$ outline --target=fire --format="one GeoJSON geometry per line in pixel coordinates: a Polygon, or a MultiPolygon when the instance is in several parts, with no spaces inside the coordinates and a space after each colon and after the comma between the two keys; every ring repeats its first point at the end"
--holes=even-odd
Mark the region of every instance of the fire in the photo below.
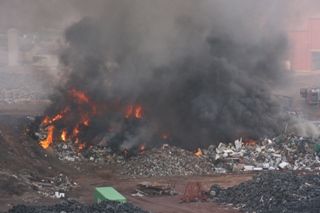
{"type": "Polygon", "coordinates": [[[41,123],[42,125],[46,125],[51,124],[59,120],[61,120],[70,109],[67,107],[59,113],[55,115],[51,118],[49,116],[45,116],[41,123]]]}
{"type": "Polygon", "coordinates": [[[84,149],[85,148],[85,144],[83,143],[81,143],[81,145],[80,143],[78,147],[79,151],[80,151],[84,149]]]}
{"type": "Polygon", "coordinates": [[[87,114],[83,114],[85,115],[82,115],[81,122],[84,126],[89,126],[89,124],[90,120],[88,115],[87,114]]]}
{"type": "Polygon", "coordinates": [[[40,145],[45,149],[46,149],[52,144],[53,140],[54,126],[52,126],[52,125],[48,127],[48,129],[47,138],[41,141],[40,140],[40,145]]]}
{"type": "Polygon", "coordinates": [[[50,122],[50,118],[47,116],[46,115],[42,122],[43,125],[48,125],[50,122]]]}
{"type": "Polygon", "coordinates": [[[79,103],[89,103],[90,101],[88,96],[83,92],[75,89],[72,89],[69,91],[71,96],[76,99],[79,103]]]}
{"type": "Polygon", "coordinates": [[[73,130],[72,134],[73,134],[74,137],[77,137],[80,132],[78,124],[73,130]]]}
{"type": "Polygon", "coordinates": [[[54,116],[50,121],[50,123],[52,123],[63,118],[63,115],[62,114],[58,114],[54,116]]]}
{"type": "Polygon", "coordinates": [[[66,142],[67,138],[67,133],[66,129],[63,129],[62,133],[61,134],[61,140],[65,142],[66,142]]]}
{"type": "Polygon", "coordinates": [[[204,154],[203,153],[201,149],[199,148],[197,148],[197,149],[194,153],[195,156],[200,157],[204,154]]]}
{"type": "Polygon", "coordinates": [[[141,105],[131,105],[127,106],[125,113],[125,118],[135,117],[137,119],[141,119],[143,115],[143,109],[141,105]]]}
{"type": "Polygon", "coordinates": [[[137,119],[141,119],[142,117],[142,115],[143,111],[141,106],[139,105],[135,107],[135,116],[137,119]]]}

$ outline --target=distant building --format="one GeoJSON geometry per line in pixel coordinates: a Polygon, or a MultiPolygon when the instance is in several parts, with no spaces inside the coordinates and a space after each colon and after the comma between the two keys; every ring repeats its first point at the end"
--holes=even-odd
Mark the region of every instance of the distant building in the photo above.
{"type": "Polygon", "coordinates": [[[290,66],[292,70],[297,71],[320,71],[320,18],[310,18],[302,29],[296,30],[290,30],[289,33],[290,50],[289,53],[290,66]]]}

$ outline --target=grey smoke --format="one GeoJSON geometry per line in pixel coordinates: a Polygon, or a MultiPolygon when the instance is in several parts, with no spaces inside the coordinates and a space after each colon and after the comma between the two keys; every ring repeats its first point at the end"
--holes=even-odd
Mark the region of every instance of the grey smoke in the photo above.
{"type": "Polygon", "coordinates": [[[203,145],[232,140],[240,136],[255,138],[279,134],[283,129],[282,117],[278,103],[273,99],[271,88],[277,85],[281,78],[282,66],[286,51],[286,41],[282,20],[286,13],[286,6],[276,1],[269,1],[271,6],[266,6],[262,2],[249,0],[243,1],[159,1],[106,1],[103,13],[98,16],[84,18],[67,29],[64,36],[67,44],[60,57],[64,67],[63,76],[52,99],[52,105],[46,110],[52,114],[57,112],[68,103],[67,95],[70,88],[76,88],[85,92],[96,102],[105,106],[105,112],[93,118],[93,126],[88,135],[106,134],[106,129],[116,123],[124,133],[117,137],[117,143],[155,143],[158,136],[164,132],[170,134],[170,142],[189,148],[195,148],[203,145]],[[144,109],[143,121],[129,124],[122,120],[118,108],[131,103],[140,103],[144,109]]]}

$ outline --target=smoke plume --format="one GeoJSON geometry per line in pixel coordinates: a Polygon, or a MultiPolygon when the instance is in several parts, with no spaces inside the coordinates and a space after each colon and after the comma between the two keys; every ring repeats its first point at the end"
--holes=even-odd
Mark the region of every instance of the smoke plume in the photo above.
{"type": "Polygon", "coordinates": [[[72,117],[79,117],[78,113],[87,110],[69,101],[70,90],[84,91],[97,106],[98,113],[91,117],[91,125],[84,137],[89,141],[102,134],[106,140],[128,147],[141,143],[154,144],[159,142],[158,138],[162,135],[171,143],[190,148],[232,140],[238,137],[256,138],[276,135],[284,128],[279,107],[272,95],[272,87],[276,86],[281,76],[281,68],[286,49],[286,39],[283,32],[282,20],[286,13],[286,7],[276,1],[269,1],[271,6],[267,6],[259,1],[210,1],[166,0],[162,1],[105,1],[102,14],[84,18],[71,26],[65,31],[66,48],[62,51],[60,58],[64,67],[61,74],[61,79],[52,98],[52,104],[47,110],[48,114],[53,115],[61,110],[66,105],[71,106],[72,117]],[[143,116],[140,121],[123,119],[123,112],[128,105],[138,105],[143,107],[143,116]]]}

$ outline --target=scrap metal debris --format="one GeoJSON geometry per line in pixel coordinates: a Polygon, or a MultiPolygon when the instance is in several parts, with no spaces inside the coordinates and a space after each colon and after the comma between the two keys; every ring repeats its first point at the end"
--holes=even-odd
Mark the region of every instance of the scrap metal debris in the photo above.
{"type": "Polygon", "coordinates": [[[214,173],[214,165],[208,156],[203,156],[199,157],[195,156],[192,152],[176,147],[172,146],[165,146],[161,148],[154,148],[150,150],[146,150],[144,154],[135,156],[131,158],[127,161],[122,164],[122,174],[135,177],[136,176],[175,176],[198,175],[208,175],[214,173]]]}
{"type": "Polygon", "coordinates": [[[236,207],[240,208],[247,212],[266,213],[280,212],[301,213],[314,213],[319,212],[320,206],[320,178],[319,174],[305,175],[296,175],[291,172],[282,173],[278,172],[269,172],[265,173],[262,173],[256,176],[251,180],[236,186],[224,189],[216,185],[212,187],[209,193],[213,199],[222,203],[232,204],[236,207]]]}
{"type": "Polygon", "coordinates": [[[167,183],[151,182],[146,182],[146,181],[138,184],[137,187],[136,192],[141,195],[148,196],[155,196],[168,195],[173,196],[177,194],[177,193],[175,190],[175,186],[176,185],[167,183]]]}
{"type": "Polygon", "coordinates": [[[320,169],[320,160],[318,154],[315,150],[315,145],[319,143],[319,141],[315,139],[293,136],[288,136],[282,135],[273,139],[264,139],[260,141],[247,143],[237,139],[234,144],[226,144],[220,143],[218,147],[209,146],[207,153],[214,162],[216,166],[217,171],[231,172],[250,171],[275,170],[308,170],[312,171],[320,169]]]}
{"type": "Polygon", "coordinates": [[[67,176],[61,173],[56,176],[52,177],[42,177],[26,171],[23,171],[16,175],[8,171],[0,171],[0,185],[2,189],[2,193],[8,193],[20,195],[29,190],[33,191],[37,193],[41,196],[44,197],[57,198],[56,194],[58,193],[59,195],[64,194],[69,191],[77,185],[69,180],[67,176]]]}

